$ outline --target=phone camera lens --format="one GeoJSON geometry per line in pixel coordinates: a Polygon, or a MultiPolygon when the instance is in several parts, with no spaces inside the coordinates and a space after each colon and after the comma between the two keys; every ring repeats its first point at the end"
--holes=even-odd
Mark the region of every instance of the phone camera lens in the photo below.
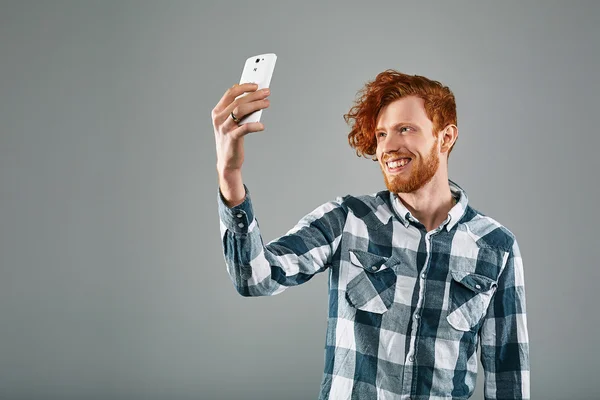
{"type": "Polygon", "coordinates": [[[256,62],[257,64],[260,60],[258,57],[256,60],[256,62]]]}

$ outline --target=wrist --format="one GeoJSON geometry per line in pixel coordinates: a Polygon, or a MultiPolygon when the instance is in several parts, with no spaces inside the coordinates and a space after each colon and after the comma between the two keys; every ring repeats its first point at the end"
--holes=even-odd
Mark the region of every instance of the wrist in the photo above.
{"type": "Polygon", "coordinates": [[[219,188],[225,204],[230,208],[239,205],[244,201],[246,194],[242,178],[241,170],[237,169],[233,170],[226,170],[218,170],[219,188]]]}

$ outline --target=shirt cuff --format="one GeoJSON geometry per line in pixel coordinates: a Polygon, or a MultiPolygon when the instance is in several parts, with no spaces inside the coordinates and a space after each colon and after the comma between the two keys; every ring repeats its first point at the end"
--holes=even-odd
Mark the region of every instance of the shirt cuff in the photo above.
{"type": "Polygon", "coordinates": [[[252,223],[254,218],[252,205],[249,190],[244,183],[245,195],[244,201],[239,205],[232,207],[228,207],[225,203],[219,186],[218,193],[218,207],[220,219],[227,229],[236,233],[247,234],[249,225],[252,223]]]}

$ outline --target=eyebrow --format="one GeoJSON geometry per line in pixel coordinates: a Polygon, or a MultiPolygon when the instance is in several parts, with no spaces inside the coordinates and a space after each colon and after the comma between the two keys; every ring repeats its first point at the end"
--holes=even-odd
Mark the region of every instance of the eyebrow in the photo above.
{"type": "MultiPolygon", "coordinates": [[[[391,127],[391,130],[397,130],[400,126],[409,125],[415,126],[418,127],[419,125],[413,122],[406,121],[402,121],[395,124],[391,127]]],[[[375,130],[377,132],[386,130],[382,127],[377,127],[375,130]]]]}

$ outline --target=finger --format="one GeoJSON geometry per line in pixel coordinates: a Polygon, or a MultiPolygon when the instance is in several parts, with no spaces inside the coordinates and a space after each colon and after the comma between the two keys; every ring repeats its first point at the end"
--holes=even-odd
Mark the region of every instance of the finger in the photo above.
{"type": "Polygon", "coordinates": [[[234,101],[236,97],[246,92],[252,92],[258,90],[258,85],[254,83],[246,83],[242,84],[236,84],[228,89],[215,107],[215,109],[220,111],[225,108],[234,101]]]}
{"type": "Polygon", "coordinates": [[[213,119],[215,126],[225,123],[230,116],[230,115],[233,110],[234,114],[240,118],[244,115],[239,111],[234,111],[239,106],[242,104],[264,99],[270,95],[270,88],[266,88],[261,90],[248,94],[242,97],[236,99],[230,104],[225,108],[221,110],[213,110],[213,119]]]}
{"type": "Polygon", "coordinates": [[[239,119],[241,119],[255,111],[268,108],[271,102],[267,99],[262,99],[254,101],[240,104],[233,104],[224,111],[223,116],[227,118],[224,122],[226,130],[233,129],[237,124],[231,116],[231,112],[239,119]]]}
{"type": "Polygon", "coordinates": [[[248,94],[236,99],[224,109],[227,111],[230,113],[238,107],[245,103],[248,103],[264,99],[270,95],[270,89],[266,88],[252,93],[248,93],[248,94]]]}
{"type": "Polygon", "coordinates": [[[262,131],[264,130],[264,126],[262,123],[258,122],[253,122],[249,123],[246,123],[233,130],[230,134],[231,134],[233,138],[237,139],[246,135],[249,133],[262,131]]]}
{"type": "Polygon", "coordinates": [[[223,124],[227,124],[232,112],[240,119],[246,115],[261,108],[266,108],[270,104],[266,97],[268,97],[270,93],[268,89],[266,90],[262,90],[248,95],[243,99],[237,99],[227,107],[221,111],[216,113],[213,112],[213,120],[215,127],[223,124]]]}

